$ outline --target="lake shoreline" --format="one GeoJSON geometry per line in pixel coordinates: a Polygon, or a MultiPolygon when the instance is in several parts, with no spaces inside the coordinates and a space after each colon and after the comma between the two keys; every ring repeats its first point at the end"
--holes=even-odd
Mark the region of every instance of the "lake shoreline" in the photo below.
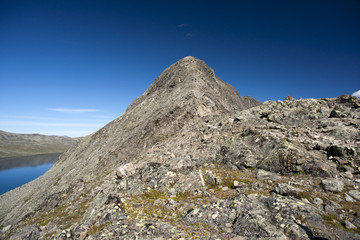
{"type": "Polygon", "coordinates": [[[8,170],[13,168],[31,166],[35,166],[47,164],[51,163],[55,163],[58,160],[59,156],[63,153],[48,153],[46,154],[40,154],[27,156],[13,157],[8,157],[0,158],[0,171],[8,170]]]}

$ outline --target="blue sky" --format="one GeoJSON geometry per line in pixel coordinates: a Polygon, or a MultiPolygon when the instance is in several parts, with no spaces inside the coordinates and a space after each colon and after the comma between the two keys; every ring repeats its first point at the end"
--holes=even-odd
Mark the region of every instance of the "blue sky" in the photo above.
{"type": "Polygon", "coordinates": [[[336,97],[342,94],[352,94],[360,89],[360,2],[355,0],[282,1],[278,0],[218,1],[185,0],[179,1],[78,1],[74,0],[32,1],[0,0],[0,130],[22,133],[35,133],[77,136],[83,136],[95,131],[122,114],[128,105],[147,88],[164,69],[183,57],[190,55],[202,59],[215,70],[216,75],[236,88],[241,96],[249,95],[261,101],[283,99],[287,96],[310,98],[336,97]]]}

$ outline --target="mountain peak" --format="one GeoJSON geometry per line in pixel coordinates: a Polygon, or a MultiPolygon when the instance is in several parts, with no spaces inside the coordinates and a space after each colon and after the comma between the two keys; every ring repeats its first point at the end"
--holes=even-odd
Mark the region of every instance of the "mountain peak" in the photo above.
{"type": "Polygon", "coordinates": [[[230,85],[224,82],[216,76],[214,70],[207,65],[204,61],[191,56],[187,56],[173,64],[162,72],[150,86],[145,93],[133,102],[127,110],[131,110],[140,103],[143,107],[146,102],[152,102],[157,101],[157,105],[164,109],[164,106],[175,107],[183,109],[193,106],[194,108],[190,111],[195,115],[199,115],[233,113],[261,104],[259,101],[252,99],[254,101],[243,100],[235,89],[230,85]]]}
{"type": "Polygon", "coordinates": [[[214,70],[207,66],[205,62],[201,60],[191,56],[187,56],[173,64],[169,67],[164,70],[148,89],[147,92],[150,93],[159,89],[170,89],[174,88],[178,85],[182,85],[186,83],[190,83],[192,85],[196,85],[196,80],[200,78],[214,81],[214,70]]]}

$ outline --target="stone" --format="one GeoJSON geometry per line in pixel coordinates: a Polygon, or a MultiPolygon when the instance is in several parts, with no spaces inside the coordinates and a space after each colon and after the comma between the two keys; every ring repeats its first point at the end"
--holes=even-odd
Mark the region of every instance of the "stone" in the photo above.
{"type": "Polygon", "coordinates": [[[314,204],[318,205],[322,205],[323,204],[323,200],[319,198],[314,198],[313,201],[314,204]]]}
{"type": "Polygon", "coordinates": [[[214,173],[210,170],[206,170],[204,173],[204,175],[206,179],[210,184],[215,185],[221,185],[222,183],[222,181],[220,177],[219,177],[214,173]]]}
{"type": "Polygon", "coordinates": [[[336,215],[336,212],[334,208],[330,205],[325,205],[324,210],[328,213],[335,215],[336,215]]]}
{"type": "Polygon", "coordinates": [[[339,112],[335,110],[332,110],[330,114],[329,118],[339,118],[340,116],[339,112]]]}
{"type": "Polygon", "coordinates": [[[352,223],[358,227],[360,227],[360,217],[359,217],[355,218],[355,219],[352,223]]]}
{"type": "Polygon", "coordinates": [[[357,227],[349,221],[347,220],[345,220],[345,227],[348,229],[357,229],[357,227]]]}
{"type": "Polygon", "coordinates": [[[343,209],[343,207],[338,203],[332,200],[327,199],[326,202],[326,204],[331,205],[334,209],[339,210],[343,209]]]}
{"type": "Polygon", "coordinates": [[[11,225],[9,225],[4,227],[3,227],[1,231],[3,232],[7,232],[11,227],[11,225]]]}
{"type": "Polygon", "coordinates": [[[272,172],[267,171],[262,169],[257,169],[255,173],[255,177],[262,180],[268,179],[275,180],[282,178],[276,174],[272,172]]]}
{"type": "Polygon", "coordinates": [[[263,190],[272,188],[267,184],[259,181],[258,181],[256,181],[251,184],[251,189],[256,190],[263,190]]]}
{"type": "Polygon", "coordinates": [[[344,187],[344,183],[341,180],[333,178],[328,178],[330,179],[325,179],[321,181],[324,190],[327,191],[335,192],[339,192],[343,191],[344,187]]]}
{"type": "Polygon", "coordinates": [[[136,169],[133,163],[128,163],[118,167],[116,170],[116,176],[120,179],[133,175],[135,173],[136,169]]]}
{"type": "Polygon", "coordinates": [[[83,231],[85,232],[81,232],[80,235],[79,240],[85,240],[85,239],[87,236],[87,231],[83,231]]]}
{"type": "Polygon", "coordinates": [[[225,223],[225,225],[227,228],[231,228],[232,227],[232,223],[225,223]]]}
{"type": "Polygon", "coordinates": [[[352,173],[354,173],[354,169],[352,167],[345,165],[343,166],[342,166],[346,171],[347,172],[348,171],[352,173]]]}
{"type": "Polygon", "coordinates": [[[231,240],[243,240],[245,239],[241,236],[237,236],[230,239],[231,240]]]}
{"type": "Polygon", "coordinates": [[[351,196],[353,198],[360,201],[360,191],[358,190],[351,190],[348,192],[346,193],[351,196]]]}
{"type": "Polygon", "coordinates": [[[344,194],[345,196],[345,200],[348,202],[355,202],[357,201],[348,194],[346,193],[344,194]]]}
{"type": "Polygon", "coordinates": [[[302,192],[303,192],[303,190],[295,187],[289,184],[283,183],[277,183],[275,186],[274,191],[279,194],[285,196],[295,196],[302,192]]]}
{"type": "Polygon", "coordinates": [[[233,185],[234,188],[237,188],[241,186],[240,182],[236,180],[234,180],[233,185]]]}
{"type": "Polygon", "coordinates": [[[351,171],[347,171],[341,174],[341,175],[346,178],[351,179],[353,178],[353,173],[352,175],[351,171]]]}

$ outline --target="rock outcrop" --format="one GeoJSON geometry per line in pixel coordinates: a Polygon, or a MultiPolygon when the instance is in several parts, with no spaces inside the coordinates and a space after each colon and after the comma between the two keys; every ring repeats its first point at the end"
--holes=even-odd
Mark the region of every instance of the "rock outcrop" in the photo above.
{"type": "Polygon", "coordinates": [[[159,76],[146,92],[132,103],[123,115],[95,133],[85,138],[64,154],[52,169],[41,177],[0,197],[1,238],[17,239],[32,236],[44,239],[240,239],[360,239],[360,195],[358,190],[360,186],[360,130],[360,102],[358,98],[346,95],[331,99],[309,99],[259,102],[248,97],[240,97],[233,88],[215,76],[214,71],[202,61],[192,57],[186,57],[168,68],[159,76]]]}

